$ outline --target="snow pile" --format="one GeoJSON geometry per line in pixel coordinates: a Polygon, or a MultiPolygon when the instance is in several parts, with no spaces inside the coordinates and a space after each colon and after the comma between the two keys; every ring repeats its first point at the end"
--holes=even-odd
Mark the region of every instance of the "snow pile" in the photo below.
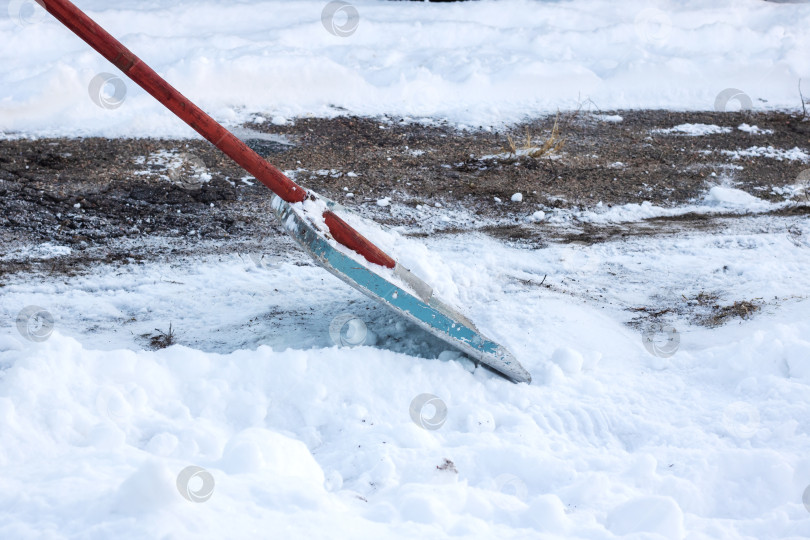
{"type": "MultiPolygon", "coordinates": [[[[609,1],[537,2],[525,0],[437,3],[355,1],[349,10],[328,10],[326,0],[169,1],[81,0],[78,4],[179,89],[221,121],[234,125],[248,121],[282,123],[303,115],[332,116],[340,114],[385,115],[418,121],[442,118],[462,126],[497,126],[560,109],[575,109],[590,100],[603,110],[626,108],[713,109],[798,107],[797,80],[810,78],[806,52],[810,47],[810,5],[749,0],[687,1],[664,0],[652,6],[646,0],[623,1],[621,10],[609,1]]],[[[196,135],[50,16],[29,18],[30,0],[9,2],[10,17],[0,18],[0,133],[34,135],[85,135],[183,137],[196,135]]]]}
{"type": "Polygon", "coordinates": [[[729,211],[758,212],[765,212],[774,209],[776,205],[763,200],[741,190],[722,186],[713,186],[703,200],[708,206],[729,211]]]}
{"type": "Polygon", "coordinates": [[[9,281],[3,289],[0,322],[0,537],[20,539],[53,537],[158,538],[164,537],[247,538],[254,536],[396,538],[528,538],[542,534],[565,538],[604,538],[630,534],[653,538],[773,538],[810,536],[810,514],[801,499],[810,482],[810,306],[808,302],[810,250],[792,244],[786,234],[764,234],[762,223],[753,220],[747,230],[728,235],[623,240],[589,247],[560,245],[541,250],[518,250],[482,237],[445,237],[430,244],[454,270],[476,260],[474,279],[460,294],[475,307],[470,314],[500,337],[536,377],[532,385],[513,385],[442,350],[316,267],[289,260],[270,270],[235,258],[138,265],[53,281],[9,281]],[[672,301],[709,289],[730,300],[760,296],[773,303],[753,318],[710,331],[676,320],[680,348],[668,355],[648,351],[641,334],[624,325],[629,307],[644,305],[656,290],[672,301]],[[349,307],[383,338],[377,347],[337,348],[329,341],[329,318],[349,307]],[[54,315],[54,331],[46,341],[25,340],[14,325],[18,305],[45,305],[54,315]],[[179,344],[160,351],[144,351],[137,336],[173,320],[179,344]],[[553,289],[533,286],[544,279],[553,289]]]}

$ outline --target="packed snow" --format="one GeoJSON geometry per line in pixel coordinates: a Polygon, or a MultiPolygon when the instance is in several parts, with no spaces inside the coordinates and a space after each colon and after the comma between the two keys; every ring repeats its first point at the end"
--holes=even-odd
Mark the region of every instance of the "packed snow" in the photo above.
{"type": "MultiPolygon", "coordinates": [[[[598,109],[649,108],[712,110],[800,108],[798,82],[810,79],[810,4],[755,1],[717,0],[624,1],[621,6],[602,0],[543,2],[520,0],[439,4],[366,0],[351,2],[351,9],[327,10],[327,1],[123,0],[79,0],[78,4],[179,89],[221,121],[234,125],[249,121],[283,124],[299,116],[382,115],[407,121],[447,120],[460,127],[501,126],[532,116],[585,106],[598,109]]],[[[31,14],[32,0],[14,0],[8,4],[10,16],[0,19],[0,131],[5,137],[22,135],[195,136],[191,131],[49,15],[31,14]]],[[[605,115],[605,121],[621,121],[616,115],[605,115]]]]}

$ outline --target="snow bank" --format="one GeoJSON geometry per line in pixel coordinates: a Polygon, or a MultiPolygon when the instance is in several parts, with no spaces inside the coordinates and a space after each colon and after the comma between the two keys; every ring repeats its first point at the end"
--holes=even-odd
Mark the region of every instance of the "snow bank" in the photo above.
{"type": "MultiPolygon", "coordinates": [[[[749,0],[687,1],[626,1],[619,10],[613,1],[587,0],[570,2],[492,1],[444,4],[363,0],[352,2],[358,16],[357,26],[341,38],[329,21],[321,22],[327,1],[190,1],[80,0],[78,4],[177,87],[221,121],[232,125],[250,120],[283,123],[296,116],[383,115],[414,120],[447,119],[460,126],[498,126],[533,115],[575,108],[590,99],[602,110],[625,108],[713,109],[798,107],[797,79],[809,79],[810,6],[749,0]]],[[[9,2],[12,17],[0,19],[0,133],[33,135],[188,136],[195,135],[132,83],[117,81],[120,72],[48,16],[21,23],[18,8],[31,0],[9,2]]],[[[335,13],[338,26],[345,23],[346,12],[335,13]]]]}

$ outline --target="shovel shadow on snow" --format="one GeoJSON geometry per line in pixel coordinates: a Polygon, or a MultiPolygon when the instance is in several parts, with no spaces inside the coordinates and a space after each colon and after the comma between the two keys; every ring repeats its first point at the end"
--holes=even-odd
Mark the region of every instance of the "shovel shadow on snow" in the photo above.
{"type": "MultiPolygon", "coordinates": [[[[253,348],[263,345],[269,346],[274,350],[343,347],[373,347],[420,358],[448,360],[466,357],[423,329],[370,300],[364,299],[325,303],[302,310],[291,311],[274,309],[243,324],[221,330],[226,333],[238,332],[243,334],[239,348],[253,348]]],[[[233,348],[234,342],[227,343],[196,343],[195,347],[204,349],[212,347],[220,352],[233,348]]]]}
{"type": "Polygon", "coordinates": [[[384,307],[370,300],[365,299],[348,305],[332,305],[320,312],[315,312],[302,316],[296,325],[300,328],[300,333],[309,334],[309,339],[303,338],[309,347],[356,346],[370,346],[381,349],[424,358],[438,358],[441,353],[452,349],[444,342],[412,323],[396,315],[384,307]]]}

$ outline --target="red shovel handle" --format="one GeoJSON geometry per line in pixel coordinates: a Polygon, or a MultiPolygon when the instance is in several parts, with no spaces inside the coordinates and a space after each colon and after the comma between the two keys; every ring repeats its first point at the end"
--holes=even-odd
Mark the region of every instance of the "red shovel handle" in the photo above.
{"type": "Polygon", "coordinates": [[[170,85],[145,63],[69,1],[65,0],[37,0],[43,7],[68,28],[92,47],[145,90],[201,135],[221,150],[287,202],[302,202],[306,197],[306,190],[294,183],[276,168],[268,163],[236,137],[170,85]]]}
{"type": "MultiPolygon", "coordinates": [[[[70,30],[82,39],[172,112],[284,200],[290,203],[301,202],[308,196],[306,190],[296,184],[246,145],[163,79],[152,69],[68,0],[35,0],[70,30]]],[[[370,262],[393,268],[396,262],[340,219],[328,219],[327,223],[334,238],[365,257],[370,262]]]]}

